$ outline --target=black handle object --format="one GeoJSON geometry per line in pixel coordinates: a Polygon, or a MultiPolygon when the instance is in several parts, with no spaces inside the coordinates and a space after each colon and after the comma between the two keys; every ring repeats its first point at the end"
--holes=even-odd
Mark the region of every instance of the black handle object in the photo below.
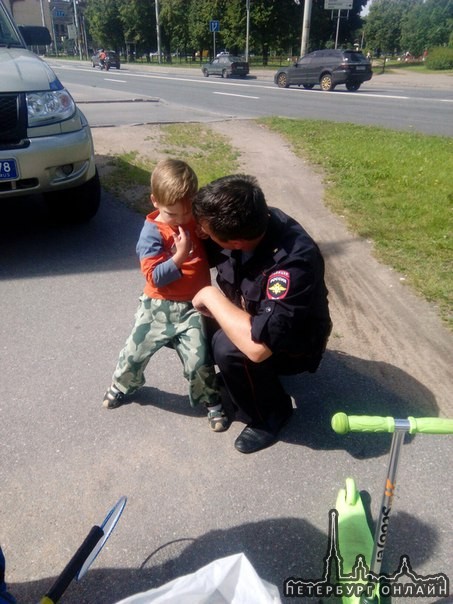
{"type": "Polygon", "coordinates": [[[57,579],[46,595],[49,600],[54,603],[58,602],[64,592],[80,570],[85,561],[104,534],[104,531],[98,526],[93,526],[86,538],[57,579]]]}

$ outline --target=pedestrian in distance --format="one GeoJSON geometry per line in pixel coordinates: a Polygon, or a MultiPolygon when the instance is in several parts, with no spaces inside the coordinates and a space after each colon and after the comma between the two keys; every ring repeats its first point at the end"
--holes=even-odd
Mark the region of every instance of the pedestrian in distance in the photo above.
{"type": "Polygon", "coordinates": [[[137,252],[146,282],[135,317],[134,327],[120,354],[111,385],[104,395],[103,406],[108,409],[114,409],[121,405],[145,383],[144,372],[151,357],[163,346],[173,346],[182,362],[184,374],[189,384],[189,399],[192,406],[203,404],[207,407],[209,427],[217,433],[228,428],[228,418],[222,407],[215,371],[206,338],[204,320],[201,314],[193,307],[192,300],[198,291],[211,283],[209,268],[204,247],[197,234],[197,226],[192,215],[192,200],[198,189],[198,179],[188,163],[174,159],[165,159],[158,163],[151,175],[151,201],[156,209],[147,216],[137,244],[137,252]]]}
{"type": "Polygon", "coordinates": [[[324,279],[324,261],[318,246],[299,223],[279,209],[268,207],[264,194],[255,178],[247,175],[234,175],[221,178],[200,189],[193,201],[193,215],[204,232],[212,241],[211,258],[217,269],[217,287],[209,285],[200,289],[193,299],[194,308],[215,320],[211,342],[214,359],[231,402],[248,418],[248,424],[235,441],[235,448],[242,453],[256,452],[275,443],[281,430],[293,413],[292,399],[283,388],[279,375],[315,372],[320,364],[332,327],[328,307],[328,294],[324,279]]]}

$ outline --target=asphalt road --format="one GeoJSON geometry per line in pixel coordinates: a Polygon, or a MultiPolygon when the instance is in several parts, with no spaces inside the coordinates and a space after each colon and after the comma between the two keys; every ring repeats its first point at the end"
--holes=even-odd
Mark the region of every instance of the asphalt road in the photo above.
{"type": "MultiPolygon", "coordinates": [[[[142,284],[134,251],[142,219],[105,194],[100,212],[89,225],[64,229],[51,224],[38,202],[4,203],[0,228],[0,296],[2,315],[0,418],[1,474],[0,539],[7,557],[9,582],[20,603],[36,602],[48,588],[92,527],[123,494],[129,497],[125,512],[101,556],[81,584],[72,584],[63,600],[69,604],[111,604],[126,596],[192,572],[216,558],[244,551],[260,575],[280,588],[289,575],[312,580],[320,577],[327,546],[328,514],[347,475],[354,476],[360,488],[369,491],[375,518],[383,489],[390,437],[386,435],[338,437],[328,427],[332,413],[344,407],[349,413],[417,414],[445,414],[434,393],[405,369],[361,355],[344,354],[334,339],[318,374],[294,377],[286,382],[297,409],[279,444],[252,456],[242,456],[232,446],[243,425],[236,421],[225,434],[210,433],[203,412],[189,408],[185,383],[172,350],[164,350],[154,357],[147,371],[148,382],[134,402],[114,411],[103,410],[100,404],[121,347],[130,329],[142,284]]],[[[401,554],[407,554],[419,575],[453,574],[451,543],[452,517],[451,438],[421,435],[411,439],[403,449],[385,566],[389,573],[397,567],[401,554]]],[[[433,598],[419,598],[420,604],[433,604],[433,598]]]]}
{"type": "Polygon", "coordinates": [[[93,68],[87,63],[50,61],[59,76],[76,98],[94,126],[108,126],[108,114],[104,110],[104,102],[130,101],[122,107],[117,123],[160,123],[168,121],[213,121],[221,119],[247,119],[273,115],[295,118],[317,119],[370,124],[431,134],[453,136],[453,78],[443,75],[425,75],[435,86],[420,85],[424,78],[416,74],[377,74],[357,92],[347,92],[344,86],[340,86],[332,93],[325,93],[316,88],[309,91],[295,87],[280,89],[273,82],[273,71],[254,70],[248,78],[224,79],[217,77],[204,78],[198,70],[183,68],[167,68],[163,66],[127,65],[118,70],[112,69],[107,73],[93,68]]]}

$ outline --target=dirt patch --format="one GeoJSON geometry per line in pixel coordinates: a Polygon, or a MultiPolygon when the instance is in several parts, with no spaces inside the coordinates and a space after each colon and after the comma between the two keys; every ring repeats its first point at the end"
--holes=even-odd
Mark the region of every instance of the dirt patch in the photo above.
{"type": "Polygon", "coordinates": [[[139,184],[133,179],[112,178],[113,174],[121,173],[120,165],[122,161],[126,162],[129,155],[133,154],[138,161],[142,160],[145,165],[149,162],[155,163],[167,156],[162,149],[162,132],[160,126],[140,125],[136,126],[124,126],[108,128],[96,128],[92,131],[96,153],[96,162],[102,183],[109,183],[108,190],[129,207],[138,212],[145,214],[150,211],[149,198],[150,190],[148,173],[141,175],[146,184],[139,184]]]}
{"type": "MultiPolygon", "coordinates": [[[[423,414],[453,415],[453,403],[451,399],[451,387],[453,383],[453,335],[443,326],[435,308],[414,294],[395,271],[378,263],[374,257],[372,244],[356,236],[348,230],[342,218],[331,213],[323,203],[324,192],[323,175],[306,161],[295,156],[288,144],[277,135],[251,121],[229,121],[210,124],[211,128],[228,138],[232,146],[240,151],[240,171],[256,176],[264,191],[269,205],[279,207],[297,219],[319,243],[325,256],[330,305],[334,328],[328,349],[342,353],[352,364],[356,358],[364,361],[374,379],[410,402],[412,408],[423,414]]],[[[137,126],[100,129],[94,129],[95,148],[100,157],[100,171],[108,170],[108,158],[122,152],[137,151],[155,161],[164,155],[159,148],[160,126],[137,126]]],[[[133,194],[133,190],[128,187],[121,195],[125,198],[133,194]]]]}

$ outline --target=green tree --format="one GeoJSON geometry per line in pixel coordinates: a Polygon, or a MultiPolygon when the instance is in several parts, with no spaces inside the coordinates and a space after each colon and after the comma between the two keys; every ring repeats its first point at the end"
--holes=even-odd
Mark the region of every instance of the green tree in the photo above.
{"type": "Polygon", "coordinates": [[[234,54],[242,54],[245,52],[246,40],[246,23],[247,13],[245,0],[231,0],[226,5],[224,14],[222,17],[221,34],[224,47],[234,54]]]}
{"type": "Polygon", "coordinates": [[[134,44],[136,51],[141,53],[145,52],[148,53],[157,47],[156,16],[154,0],[117,0],[120,18],[124,34],[125,42],[134,44]]]}
{"type": "MultiPolygon", "coordinates": [[[[200,52],[200,61],[202,58],[202,50],[209,50],[212,57],[213,52],[213,34],[209,30],[209,22],[212,20],[219,20],[222,29],[222,17],[225,4],[224,0],[190,0],[187,12],[187,18],[190,35],[190,42],[193,49],[200,52]]],[[[219,36],[216,32],[216,48],[223,44],[221,31],[219,36]]]]}
{"type": "Polygon", "coordinates": [[[426,48],[447,45],[453,29],[453,0],[428,0],[415,6],[405,15],[402,22],[401,37],[401,46],[416,56],[420,56],[426,48]]]}
{"type": "Polygon", "coordinates": [[[124,33],[119,11],[119,0],[88,0],[84,15],[88,26],[89,33],[95,46],[100,47],[112,48],[117,50],[123,47],[124,43],[124,33]]]}
{"type": "Polygon", "coordinates": [[[371,6],[365,23],[364,32],[368,47],[373,48],[375,52],[378,50],[385,53],[401,52],[401,32],[403,19],[412,7],[419,5],[424,0],[374,0],[371,6]]]}
{"type": "Polygon", "coordinates": [[[166,49],[166,53],[171,59],[171,52],[175,52],[186,55],[191,52],[190,35],[187,17],[187,0],[160,0],[160,20],[162,37],[163,43],[166,49]]]}

